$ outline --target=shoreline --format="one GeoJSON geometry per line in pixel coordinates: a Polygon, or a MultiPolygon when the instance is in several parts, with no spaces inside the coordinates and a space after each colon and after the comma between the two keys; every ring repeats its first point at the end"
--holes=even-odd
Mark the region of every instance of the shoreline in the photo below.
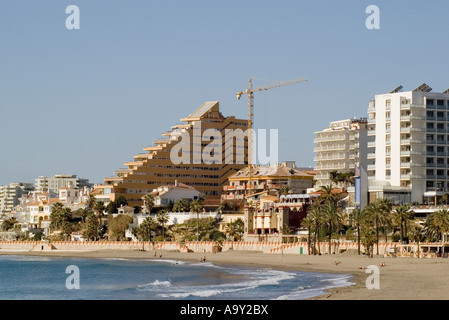
{"type": "Polygon", "coordinates": [[[153,256],[155,251],[123,250],[110,250],[106,249],[94,251],[58,251],[40,252],[0,250],[0,255],[14,255],[83,258],[107,258],[176,260],[190,262],[199,262],[201,257],[206,256],[207,261],[216,265],[243,266],[258,268],[270,268],[283,271],[294,271],[351,275],[352,277],[349,281],[355,284],[348,286],[325,289],[325,294],[313,297],[306,300],[408,300],[419,299],[444,300],[449,299],[449,294],[446,290],[449,286],[449,278],[445,276],[449,267],[449,259],[428,259],[369,257],[350,254],[339,254],[315,256],[288,254],[268,254],[256,251],[228,251],[217,253],[185,253],[168,250],[156,250],[157,257],[153,256]],[[367,289],[365,282],[370,275],[364,268],[371,265],[379,266],[383,262],[387,263],[385,267],[379,267],[380,289],[367,289]],[[336,260],[342,262],[335,265],[336,260]],[[158,254],[162,254],[161,259],[158,254]]]}

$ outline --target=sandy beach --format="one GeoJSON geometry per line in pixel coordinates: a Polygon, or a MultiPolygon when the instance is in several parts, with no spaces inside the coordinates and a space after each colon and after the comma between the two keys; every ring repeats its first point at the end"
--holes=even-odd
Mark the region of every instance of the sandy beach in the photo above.
{"type": "Polygon", "coordinates": [[[353,286],[330,289],[325,294],[311,299],[328,300],[408,300],[416,299],[431,300],[444,300],[449,299],[449,259],[386,258],[382,257],[369,258],[363,255],[359,256],[353,253],[333,255],[312,256],[287,254],[267,254],[251,251],[228,251],[217,253],[183,253],[174,251],[162,250],[157,251],[157,257],[154,256],[154,251],[122,250],[74,251],[33,252],[23,251],[12,251],[0,250],[0,255],[8,254],[64,257],[99,258],[161,259],[158,255],[162,254],[162,259],[167,259],[198,262],[205,255],[208,261],[217,265],[237,265],[261,268],[270,268],[280,270],[349,274],[353,275],[353,286]],[[372,273],[366,273],[366,267],[372,265],[379,266],[383,261],[387,265],[380,268],[379,289],[367,289],[365,282],[372,273]],[[335,261],[340,261],[336,266],[335,261]]]}

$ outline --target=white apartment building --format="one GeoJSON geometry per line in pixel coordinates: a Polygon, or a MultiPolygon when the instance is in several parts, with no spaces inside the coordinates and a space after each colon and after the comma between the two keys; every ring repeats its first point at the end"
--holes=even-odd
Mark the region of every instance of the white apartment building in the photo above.
{"type": "Polygon", "coordinates": [[[316,143],[315,152],[315,156],[316,186],[330,185],[331,181],[329,177],[329,172],[335,170],[339,172],[354,172],[357,166],[366,168],[366,158],[368,138],[367,134],[368,130],[368,123],[365,117],[360,119],[349,119],[331,122],[328,128],[315,132],[316,137],[314,141],[316,143]]]}
{"type": "Polygon", "coordinates": [[[14,207],[20,203],[20,199],[24,193],[26,194],[30,191],[34,190],[34,185],[31,183],[27,183],[15,182],[5,186],[0,186],[0,214],[7,214],[11,213],[14,207]]]}
{"type": "Polygon", "coordinates": [[[93,187],[93,184],[89,183],[89,179],[79,178],[75,175],[54,175],[53,177],[39,176],[35,181],[36,187],[36,191],[40,192],[44,192],[44,189],[46,189],[53,192],[58,193],[59,189],[70,186],[77,188],[89,187],[89,188],[93,187]]]}
{"type": "Polygon", "coordinates": [[[375,137],[375,141],[368,143],[368,158],[371,162],[368,166],[370,201],[379,198],[389,198],[399,202],[433,203],[436,198],[449,191],[449,89],[442,93],[432,92],[429,86],[423,84],[412,91],[400,92],[401,86],[387,94],[376,95],[374,100],[370,102],[368,110],[368,123],[375,129],[368,131],[368,136],[375,137]]]}

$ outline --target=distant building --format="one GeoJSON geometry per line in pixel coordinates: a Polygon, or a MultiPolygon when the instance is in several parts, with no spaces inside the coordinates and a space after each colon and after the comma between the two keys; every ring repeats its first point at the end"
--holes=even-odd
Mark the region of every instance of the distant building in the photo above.
{"type": "Polygon", "coordinates": [[[300,230],[302,220],[306,217],[308,207],[311,203],[312,196],[307,194],[289,194],[278,197],[267,195],[260,197],[259,202],[254,206],[246,206],[244,212],[245,236],[245,241],[257,241],[264,240],[264,236],[277,236],[294,233],[300,230]]]}
{"type": "Polygon", "coordinates": [[[20,198],[25,194],[29,192],[34,190],[34,185],[31,183],[27,183],[15,182],[5,186],[0,186],[0,214],[7,214],[11,213],[14,207],[20,203],[20,198]]]}
{"type": "Polygon", "coordinates": [[[248,196],[254,196],[258,194],[267,194],[278,195],[278,193],[288,189],[288,193],[295,193],[306,194],[308,188],[312,188],[314,184],[315,172],[311,170],[307,171],[301,171],[296,168],[294,163],[285,163],[271,166],[261,166],[245,167],[228,178],[228,185],[223,187],[223,192],[221,198],[222,201],[231,200],[243,201],[248,196]]]}
{"type": "Polygon", "coordinates": [[[84,178],[80,178],[75,175],[55,175],[51,177],[41,176],[36,179],[35,182],[36,188],[35,186],[36,191],[41,192],[45,190],[51,191],[56,193],[62,188],[70,186],[70,185],[80,189],[84,187],[88,187],[89,188],[93,187],[93,183],[89,183],[89,180],[84,178]]]}
{"type": "Polygon", "coordinates": [[[92,191],[92,195],[94,196],[97,201],[102,201],[106,205],[110,202],[115,200],[115,195],[113,192],[113,186],[111,185],[95,184],[92,191]]]}

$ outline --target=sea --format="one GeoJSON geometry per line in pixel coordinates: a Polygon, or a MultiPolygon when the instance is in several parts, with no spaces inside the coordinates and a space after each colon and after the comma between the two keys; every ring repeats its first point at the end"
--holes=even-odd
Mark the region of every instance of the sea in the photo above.
{"type": "Polygon", "coordinates": [[[189,262],[159,259],[88,258],[67,258],[34,256],[2,255],[0,259],[0,300],[243,300],[302,300],[323,294],[327,288],[352,286],[351,275],[274,270],[270,268],[256,268],[236,266],[221,266],[206,262],[189,262]]]}

